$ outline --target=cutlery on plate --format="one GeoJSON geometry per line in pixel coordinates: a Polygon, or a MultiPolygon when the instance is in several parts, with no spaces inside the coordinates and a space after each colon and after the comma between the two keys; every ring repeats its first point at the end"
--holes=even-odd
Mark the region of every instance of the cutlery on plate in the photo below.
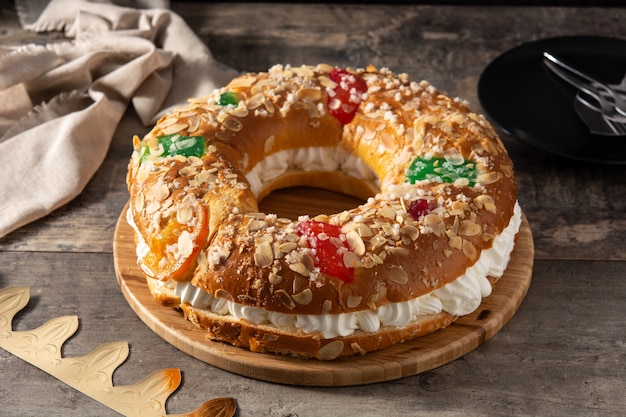
{"type": "Polygon", "coordinates": [[[586,92],[588,90],[600,95],[610,102],[614,104],[616,112],[626,116],[626,75],[620,84],[606,84],[585,73],[560,59],[548,52],[542,53],[547,60],[546,64],[556,75],[581,90],[586,92]]]}
{"type": "Polygon", "coordinates": [[[604,116],[596,105],[591,103],[584,98],[581,93],[578,93],[574,101],[574,108],[577,114],[583,121],[590,131],[593,134],[605,136],[626,136],[626,121],[616,121],[604,116]]]}
{"type": "Polygon", "coordinates": [[[553,73],[579,90],[574,101],[574,107],[577,113],[589,128],[592,133],[608,136],[626,136],[626,77],[618,84],[605,84],[586,74],[574,67],[564,62],[549,52],[544,52],[544,63],[553,73]]]}

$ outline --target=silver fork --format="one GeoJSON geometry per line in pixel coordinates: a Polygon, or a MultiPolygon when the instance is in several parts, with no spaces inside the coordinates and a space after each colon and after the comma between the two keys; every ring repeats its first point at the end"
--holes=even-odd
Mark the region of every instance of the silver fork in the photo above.
{"type": "Polygon", "coordinates": [[[570,65],[548,52],[542,53],[546,59],[545,63],[554,73],[564,80],[581,90],[592,96],[596,95],[600,95],[612,105],[614,106],[616,112],[626,116],[626,75],[620,84],[606,84],[570,65]]]}
{"type": "Polygon", "coordinates": [[[621,84],[609,86],[596,80],[573,67],[564,63],[553,55],[544,51],[544,63],[551,71],[562,79],[575,86],[579,91],[576,96],[574,106],[576,112],[585,123],[592,133],[608,136],[626,136],[626,92],[622,93],[622,88],[626,88],[626,76],[621,84]]]}
{"type": "Polygon", "coordinates": [[[587,126],[592,133],[605,136],[626,136],[626,118],[617,116],[608,117],[607,113],[613,112],[612,108],[608,107],[606,101],[602,100],[597,100],[600,104],[600,109],[596,104],[586,100],[580,92],[576,96],[574,104],[575,111],[587,126]]]}

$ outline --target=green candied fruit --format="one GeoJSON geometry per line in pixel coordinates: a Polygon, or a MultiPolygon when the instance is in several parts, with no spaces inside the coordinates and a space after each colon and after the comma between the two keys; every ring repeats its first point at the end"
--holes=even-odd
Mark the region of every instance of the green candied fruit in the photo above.
{"type": "Polygon", "coordinates": [[[233,92],[226,92],[221,94],[217,102],[217,104],[221,106],[236,105],[238,104],[239,100],[238,96],[233,92]]]}
{"type": "Polygon", "coordinates": [[[428,180],[435,182],[442,182],[453,183],[457,180],[463,178],[467,179],[470,186],[474,185],[478,176],[475,162],[466,160],[458,164],[454,164],[444,158],[434,158],[426,159],[422,157],[416,157],[406,172],[406,181],[414,185],[417,181],[428,180]]]}
{"type": "Polygon", "coordinates": [[[145,143],[142,147],[141,161],[143,162],[150,154],[162,157],[180,155],[186,157],[194,156],[201,157],[205,152],[205,141],[203,136],[183,136],[176,134],[157,137],[158,146],[156,150],[151,150],[149,146],[145,143]]]}

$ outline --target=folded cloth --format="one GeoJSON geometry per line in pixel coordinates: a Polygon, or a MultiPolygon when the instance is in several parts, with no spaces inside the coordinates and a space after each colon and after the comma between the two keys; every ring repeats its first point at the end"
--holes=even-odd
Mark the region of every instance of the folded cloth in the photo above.
{"type": "MultiPolygon", "coordinates": [[[[29,45],[12,48],[0,47],[0,179],[0,238],[28,223],[45,216],[79,195],[103,161],[117,126],[128,106],[132,104],[143,123],[150,126],[162,114],[183,103],[187,98],[207,95],[233,77],[235,72],[214,59],[206,46],[177,14],[167,9],[133,9],[98,0],[52,0],[35,21],[22,23],[26,29],[38,31],[63,30],[69,40],[45,45],[29,45]]],[[[18,11],[27,10],[29,1],[18,1],[18,11]]]]}

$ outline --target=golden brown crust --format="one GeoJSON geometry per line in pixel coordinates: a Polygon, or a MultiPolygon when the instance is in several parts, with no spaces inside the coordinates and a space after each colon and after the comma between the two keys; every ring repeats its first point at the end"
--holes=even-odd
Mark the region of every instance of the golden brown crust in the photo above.
{"type": "MultiPolygon", "coordinates": [[[[130,209],[139,235],[147,245],[148,255],[138,257],[156,300],[175,304],[177,299],[151,280],[188,282],[215,297],[277,313],[312,315],[358,312],[417,298],[456,280],[509,224],[518,195],[511,161],[494,130],[484,118],[470,111],[466,103],[445,95],[427,83],[412,83],[407,76],[373,68],[352,72],[368,86],[352,122],[343,125],[329,111],[336,84],[329,79],[329,66],[311,67],[274,67],[267,73],[243,75],[207,98],[194,99],[186,106],[162,118],[145,138],[137,140],[129,168],[130,209]],[[343,267],[354,274],[350,279],[334,276],[320,265],[315,246],[300,230],[305,219],[294,221],[258,212],[257,201],[275,189],[295,185],[318,185],[367,199],[367,203],[344,212],[312,219],[341,229],[339,237],[330,236],[343,258],[343,267]],[[408,180],[407,171],[423,157],[439,170],[442,164],[460,172],[467,164],[469,172],[451,180],[408,180]],[[293,150],[315,146],[323,156],[308,169],[293,150]],[[275,175],[265,174],[267,156],[284,155],[280,171],[275,175]],[[428,201],[429,211],[417,216],[409,211],[410,204],[417,200],[428,201]],[[176,154],[180,148],[204,146],[199,155],[176,154]],[[218,104],[224,94],[234,94],[237,104],[218,104]]],[[[191,306],[184,307],[189,317],[209,327],[213,337],[258,350],[268,350],[317,357],[321,346],[305,348],[315,336],[292,335],[279,339],[297,346],[291,350],[262,342],[271,331],[255,329],[253,325],[206,317],[191,306]],[[301,347],[295,343],[298,338],[309,341],[301,347]]],[[[449,314],[425,324],[395,331],[382,328],[387,342],[378,342],[378,347],[401,340],[398,335],[415,337],[425,329],[449,323],[449,314]]],[[[343,341],[369,351],[368,336],[360,334],[343,341]]]]}
{"type": "MultiPolygon", "coordinates": [[[[260,213],[253,215],[235,215],[229,217],[229,228],[220,228],[213,242],[213,248],[223,248],[228,257],[215,262],[202,259],[193,279],[193,284],[211,293],[245,305],[260,306],[271,311],[294,314],[337,314],[377,308],[390,302],[400,302],[412,299],[452,282],[477,260],[480,250],[490,245],[497,231],[481,225],[482,216],[470,217],[452,216],[445,218],[433,217],[435,231],[413,234],[421,227],[406,220],[394,240],[394,231],[387,233],[385,226],[390,223],[383,213],[372,216],[361,224],[372,230],[372,235],[361,239],[365,242],[364,267],[356,269],[354,283],[348,284],[337,278],[322,274],[313,277],[313,266],[306,246],[283,254],[282,247],[299,241],[293,222],[260,213]],[[267,228],[282,230],[285,234],[274,238],[270,262],[261,262],[269,266],[259,268],[257,243],[265,238],[267,228]],[[368,253],[379,258],[385,255],[384,264],[375,263],[368,253]],[[301,269],[295,266],[304,264],[308,280],[304,277],[301,269]],[[380,244],[374,251],[368,249],[380,244]]],[[[392,207],[394,213],[402,209],[399,200],[390,205],[375,200],[372,205],[380,211],[392,207]]],[[[319,216],[320,221],[328,216],[319,216]]]]}

